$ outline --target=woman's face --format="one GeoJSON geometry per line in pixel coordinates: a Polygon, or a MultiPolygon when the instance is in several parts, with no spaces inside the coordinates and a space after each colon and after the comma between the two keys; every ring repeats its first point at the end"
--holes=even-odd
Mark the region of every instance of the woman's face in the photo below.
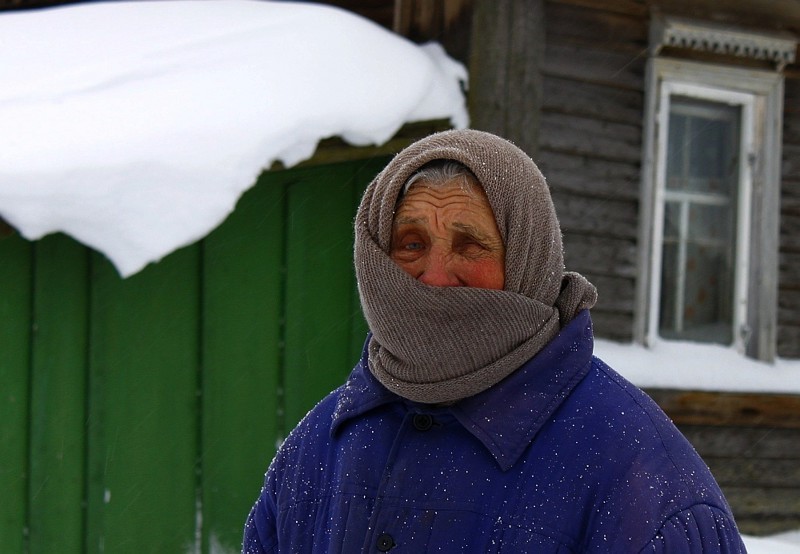
{"type": "Polygon", "coordinates": [[[401,201],[393,222],[390,256],[403,270],[416,279],[431,286],[464,286],[491,289],[503,289],[505,248],[486,194],[480,186],[464,186],[459,179],[431,189],[424,181],[412,186],[401,201]]]}

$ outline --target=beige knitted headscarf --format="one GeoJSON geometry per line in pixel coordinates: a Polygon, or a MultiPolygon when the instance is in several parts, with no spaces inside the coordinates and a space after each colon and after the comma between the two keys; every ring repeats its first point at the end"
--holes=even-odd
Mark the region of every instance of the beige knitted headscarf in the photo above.
{"type": "Polygon", "coordinates": [[[503,379],[542,349],[580,310],[592,307],[596,300],[596,289],[581,274],[564,272],[561,233],[546,181],[532,160],[521,150],[504,139],[482,131],[457,130],[434,134],[413,144],[398,154],[367,188],[357,213],[355,225],[355,268],[363,311],[373,336],[369,345],[369,369],[384,386],[404,398],[423,403],[451,402],[477,394],[503,379]],[[432,287],[419,282],[398,267],[389,257],[395,206],[405,182],[426,163],[436,160],[456,160],[471,170],[485,190],[506,248],[504,291],[462,287],[432,287]]]}

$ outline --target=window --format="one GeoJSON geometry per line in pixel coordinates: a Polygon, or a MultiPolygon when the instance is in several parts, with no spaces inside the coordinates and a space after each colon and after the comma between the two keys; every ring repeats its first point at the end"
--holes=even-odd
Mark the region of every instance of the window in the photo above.
{"type": "Polygon", "coordinates": [[[749,166],[751,146],[753,96],[694,85],[666,82],[662,86],[662,100],[658,120],[663,122],[657,159],[655,222],[652,264],[654,279],[651,285],[651,331],[664,338],[733,344],[743,350],[742,344],[746,339],[747,276],[751,187],[749,166]]]}
{"type": "MultiPolygon", "coordinates": [[[[779,71],[743,68],[725,64],[703,63],[659,56],[660,48],[655,48],[648,66],[641,209],[640,274],[637,293],[637,339],[650,346],[660,340],[687,340],[731,345],[749,356],[770,360],[775,356],[781,128],[783,81],[779,71]]],[[[708,29],[684,22],[657,21],[651,44],[741,52],[754,56],[775,56],[784,64],[790,48],[794,53],[794,42],[761,44],[758,36],[708,29]]]]}

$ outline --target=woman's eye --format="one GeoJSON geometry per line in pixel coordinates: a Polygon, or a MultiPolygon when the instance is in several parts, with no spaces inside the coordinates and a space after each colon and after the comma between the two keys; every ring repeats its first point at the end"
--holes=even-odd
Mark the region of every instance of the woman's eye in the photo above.
{"type": "Polygon", "coordinates": [[[416,251],[421,249],[425,246],[420,242],[409,242],[404,245],[404,249],[407,250],[416,251]]]}
{"type": "Polygon", "coordinates": [[[466,240],[468,241],[463,241],[460,245],[461,249],[469,251],[482,250],[485,248],[484,245],[477,241],[471,240],[466,240]]]}

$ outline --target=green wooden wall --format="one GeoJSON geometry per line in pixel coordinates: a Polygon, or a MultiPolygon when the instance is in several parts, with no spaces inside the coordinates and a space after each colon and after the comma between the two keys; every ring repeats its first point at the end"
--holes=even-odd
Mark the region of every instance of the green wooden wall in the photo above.
{"type": "Polygon", "coordinates": [[[341,383],[359,356],[365,333],[352,271],[352,220],[363,188],[388,160],[376,159],[265,173],[241,199],[235,212],[205,240],[180,250],[126,280],[120,279],[108,260],[60,234],[31,243],[15,235],[0,240],[0,538],[0,552],[179,553],[238,552],[242,526],[278,442],[317,401],[341,383]]]}

